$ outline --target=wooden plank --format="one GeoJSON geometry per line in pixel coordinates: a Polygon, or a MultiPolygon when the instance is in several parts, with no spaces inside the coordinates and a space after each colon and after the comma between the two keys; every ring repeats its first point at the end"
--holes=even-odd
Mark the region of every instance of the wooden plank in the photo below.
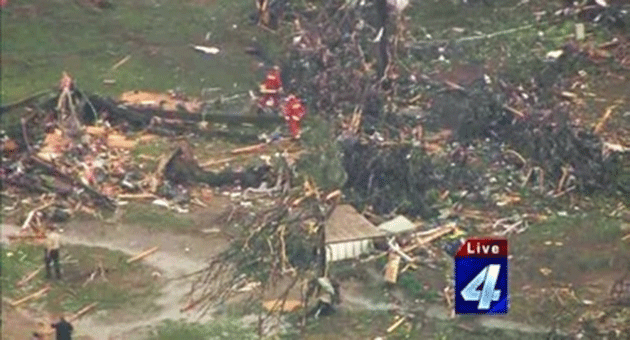
{"type": "Polygon", "coordinates": [[[237,155],[235,154],[240,154],[254,152],[262,151],[267,145],[267,143],[262,143],[254,145],[240,148],[232,150],[231,154],[237,155]]]}
{"type": "MultiPolygon", "coordinates": [[[[94,303],[88,305],[84,307],[78,311],[68,318],[65,320],[70,323],[75,321],[88,312],[95,308],[98,303],[94,302],[94,303]]],[[[53,328],[48,330],[44,333],[47,335],[51,335],[55,333],[55,329],[53,328]]]]}
{"type": "Polygon", "coordinates": [[[42,265],[28,275],[18,282],[16,284],[17,287],[20,287],[24,285],[34,278],[43,268],[44,270],[44,266],[42,265]]]}
{"type": "Polygon", "coordinates": [[[30,300],[36,299],[37,298],[45,294],[49,291],[50,291],[50,287],[46,287],[34,293],[20,299],[12,302],[11,304],[14,308],[15,307],[30,300]]]}
{"type": "Polygon", "coordinates": [[[387,333],[391,333],[392,332],[397,328],[405,321],[405,317],[401,317],[396,321],[387,329],[387,333]]]}
{"type": "Polygon", "coordinates": [[[604,114],[600,119],[596,125],[594,129],[594,133],[598,134],[599,133],[603,130],[604,126],[609,119],[613,111],[617,106],[618,105],[614,105],[607,108],[604,114]]]}
{"type": "Polygon", "coordinates": [[[160,248],[156,246],[154,247],[149,249],[127,260],[127,264],[129,264],[140,260],[150,255],[155,252],[160,248]]]}
{"type": "Polygon", "coordinates": [[[385,270],[385,276],[384,274],[385,281],[394,284],[397,282],[398,275],[401,258],[400,254],[394,253],[390,253],[388,257],[388,261],[385,270]]]}
{"type": "Polygon", "coordinates": [[[72,322],[75,321],[85,314],[90,311],[96,307],[98,303],[96,302],[93,303],[88,305],[84,307],[67,319],[68,322],[72,322]]]}
{"type": "Polygon", "coordinates": [[[286,300],[283,306],[281,301],[273,300],[263,302],[263,307],[267,310],[272,312],[278,310],[282,306],[282,312],[292,312],[297,310],[302,307],[302,302],[297,300],[286,300]]]}

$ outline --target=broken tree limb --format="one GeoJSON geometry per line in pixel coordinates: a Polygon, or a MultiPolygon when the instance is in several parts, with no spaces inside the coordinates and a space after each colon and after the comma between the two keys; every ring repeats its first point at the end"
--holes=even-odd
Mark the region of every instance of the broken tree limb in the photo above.
{"type": "Polygon", "coordinates": [[[11,304],[14,308],[15,307],[30,300],[36,299],[37,298],[45,294],[49,291],[50,291],[50,287],[46,287],[34,293],[20,299],[12,302],[11,304]]]}
{"type": "Polygon", "coordinates": [[[15,102],[11,103],[5,105],[0,107],[0,116],[4,113],[18,107],[27,105],[36,100],[44,96],[44,95],[51,94],[54,92],[50,90],[43,90],[27,97],[19,100],[15,102]]]}
{"type": "Polygon", "coordinates": [[[156,246],[143,252],[127,260],[127,264],[129,264],[140,260],[150,255],[155,252],[160,248],[156,246]]]}
{"type": "Polygon", "coordinates": [[[44,266],[43,265],[39,267],[34,271],[29,274],[23,278],[18,282],[16,284],[17,287],[20,287],[24,285],[34,278],[43,268],[44,270],[44,266]]]}

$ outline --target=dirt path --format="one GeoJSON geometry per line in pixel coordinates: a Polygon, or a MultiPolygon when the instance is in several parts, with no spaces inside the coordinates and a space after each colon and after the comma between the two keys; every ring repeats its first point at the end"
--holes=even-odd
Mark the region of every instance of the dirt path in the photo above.
{"type": "MultiPolygon", "coordinates": [[[[202,268],[209,257],[221,250],[223,245],[228,244],[222,239],[208,236],[184,235],[176,235],[165,232],[150,232],[146,229],[141,227],[118,225],[109,225],[93,222],[72,222],[63,229],[62,237],[65,243],[69,244],[103,248],[128,254],[132,256],[147,248],[155,246],[161,247],[158,251],[143,260],[147,264],[156,268],[165,284],[161,291],[161,296],[154,302],[160,307],[160,311],[153,315],[144,315],[121,322],[103,320],[99,313],[80,319],[75,326],[77,336],[88,335],[97,340],[132,339],[142,339],[144,335],[143,329],[158,324],[162,321],[183,319],[204,321],[210,317],[200,319],[192,313],[181,313],[180,309],[184,303],[183,299],[189,288],[188,284],[180,280],[173,280],[183,275],[202,268]]],[[[6,242],[5,236],[19,231],[18,226],[2,225],[3,242],[6,242]]]]}

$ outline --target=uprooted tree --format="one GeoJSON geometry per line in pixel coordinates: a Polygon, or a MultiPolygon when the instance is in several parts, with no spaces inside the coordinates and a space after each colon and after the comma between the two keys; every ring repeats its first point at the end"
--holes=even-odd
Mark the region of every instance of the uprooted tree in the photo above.
{"type": "MultiPolygon", "coordinates": [[[[193,279],[187,309],[197,308],[203,314],[216,305],[227,301],[248,285],[258,287],[250,291],[253,297],[247,301],[254,304],[261,303],[267,292],[278,287],[282,283],[283,293],[276,299],[276,303],[267,313],[259,315],[259,333],[263,335],[263,324],[270,318],[277,317],[283,308],[290,290],[299,287],[305,288],[312,279],[325,275],[324,222],[335,207],[314,197],[303,199],[298,206],[293,207],[289,204],[282,204],[250,214],[242,214],[230,221],[234,214],[230,214],[228,221],[232,228],[238,228],[238,234],[227,250],[212,258],[204,269],[190,275],[193,279]]],[[[307,308],[309,297],[303,295],[302,305],[307,308]]],[[[288,195],[283,201],[289,200],[288,195]]]]}

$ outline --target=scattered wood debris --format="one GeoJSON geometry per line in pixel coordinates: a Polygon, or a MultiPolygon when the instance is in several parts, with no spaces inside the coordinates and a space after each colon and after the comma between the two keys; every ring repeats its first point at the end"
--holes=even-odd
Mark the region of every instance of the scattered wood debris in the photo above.
{"type": "Polygon", "coordinates": [[[27,296],[12,302],[11,303],[12,306],[15,307],[28,301],[39,298],[44,295],[48,293],[51,289],[50,286],[46,286],[40,290],[27,296]]]}
{"type": "Polygon", "coordinates": [[[36,277],[38,273],[42,271],[44,268],[43,264],[42,266],[40,266],[35,270],[29,274],[27,275],[18,282],[16,284],[17,287],[19,287],[23,286],[35,277],[36,277]]]}
{"type": "Polygon", "coordinates": [[[156,252],[156,251],[160,248],[156,246],[154,247],[149,249],[127,260],[126,263],[129,264],[140,260],[156,252]]]}

